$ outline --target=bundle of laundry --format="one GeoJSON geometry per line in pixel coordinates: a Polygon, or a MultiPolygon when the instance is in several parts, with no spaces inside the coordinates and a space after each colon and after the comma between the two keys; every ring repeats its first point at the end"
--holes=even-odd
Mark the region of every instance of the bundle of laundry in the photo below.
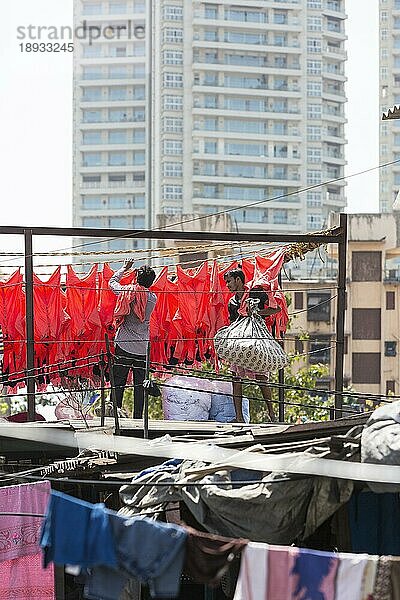
{"type": "MultiPolygon", "coordinates": [[[[164,418],[168,420],[197,421],[213,420],[223,422],[228,422],[235,418],[235,414],[232,385],[232,381],[211,380],[203,378],[175,375],[165,380],[162,390],[162,398],[164,418]]],[[[245,421],[249,422],[250,418],[248,397],[243,400],[243,412],[245,421]]]]}
{"type": "Polygon", "coordinates": [[[248,315],[235,321],[231,325],[221,328],[214,337],[214,345],[218,356],[233,365],[248,369],[255,373],[265,373],[284,368],[288,362],[288,357],[282,348],[270,333],[264,321],[257,313],[258,300],[248,299],[248,315]]]}
{"type": "Polygon", "coordinates": [[[196,582],[216,584],[233,559],[247,545],[247,540],[233,540],[200,533],[192,529],[171,523],[164,523],[143,517],[125,517],[107,509],[102,503],[94,505],[53,490],[42,529],[41,544],[44,555],[44,564],[67,565],[69,570],[77,566],[85,583],[84,596],[91,600],[118,600],[126,587],[134,580],[148,586],[152,598],[175,598],[179,595],[181,575],[183,571],[196,582]]]}

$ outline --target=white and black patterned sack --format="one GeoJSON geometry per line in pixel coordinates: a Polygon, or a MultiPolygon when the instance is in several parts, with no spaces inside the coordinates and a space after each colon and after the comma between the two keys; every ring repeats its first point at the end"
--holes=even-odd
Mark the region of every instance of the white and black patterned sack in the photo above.
{"type": "Polygon", "coordinates": [[[269,372],[283,368],[288,364],[288,356],[270,333],[263,319],[258,315],[254,303],[258,304],[258,300],[248,300],[250,315],[239,319],[230,325],[219,330],[214,337],[214,346],[218,356],[229,363],[259,373],[269,372]]]}

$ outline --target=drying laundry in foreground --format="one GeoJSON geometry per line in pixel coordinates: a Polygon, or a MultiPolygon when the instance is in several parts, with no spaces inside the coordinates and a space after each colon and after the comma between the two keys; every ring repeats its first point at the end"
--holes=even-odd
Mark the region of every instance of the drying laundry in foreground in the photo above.
{"type": "Polygon", "coordinates": [[[230,539],[198,531],[188,526],[151,520],[145,517],[126,517],[105,508],[103,504],[94,505],[58,492],[52,492],[43,526],[41,540],[45,567],[50,564],[65,565],[73,573],[78,568],[80,580],[85,584],[85,597],[92,600],[119,600],[124,589],[134,581],[148,586],[152,598],[175,598],[179,596],[181,578],[183,574],[196,582],[211,585],[218,584],[234,559],[241,559],[240,569],[234,600],[398,600],[400,592],[400,558],[363,554],[324,552],[294,547],[277,546],[240,539],[230,539]]]}

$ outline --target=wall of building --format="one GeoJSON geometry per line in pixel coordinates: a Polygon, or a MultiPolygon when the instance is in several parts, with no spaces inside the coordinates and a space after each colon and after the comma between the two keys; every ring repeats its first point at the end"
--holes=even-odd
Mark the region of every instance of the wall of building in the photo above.
{"type": "MultiPolygon", "coordinates": [[[[349,215],[349,239],[347,273],[347,308],[345,318],[345,378],[358,392],[385,394],[390,391],[400,394],[400,366],[399,362],[400,322],[399,310],[400,294],[400,271],[386,268],[399,253],[396,236],[396,218],[392,215],[349,215]]],[[[331,299],[328,315],[321,313],[326,321],[320,321],[311,315],[313,311],[306,311],[295,314],[289,336],[301,336],[305,333],[313,339],[331,341],[335,347],[336,298],[331,299]]],[[[291,312],[296,313],[294,289],[304,288],[303,296],[304,308],[310,303],[310,298],[319,293],[336,294],[336,281],[294,281],[285,283],[285,288],[291,291],[292,301],[291,312]],[[324,286],[332,287],[330,290],[323,291],[324,286]]],[[[329,359],[323,355],[330,369],[330,378],[334,378],[334,361],[335,351],[333,347],[329,359]]],[[[310,342],[305,343],[305,351],[310,351],[310,342]]],[[[289,348],[293,350],[293,342],[288,342],[289,348]]]]}

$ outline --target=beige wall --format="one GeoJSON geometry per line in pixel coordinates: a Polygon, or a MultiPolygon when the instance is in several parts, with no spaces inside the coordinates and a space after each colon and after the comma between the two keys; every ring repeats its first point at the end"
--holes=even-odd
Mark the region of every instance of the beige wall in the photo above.
{"type": "MultiPolygon", "coordinates": [[[[393,215],[349,215],[349,233],[347,279],[347,307],[345,319],[345,329],[348,351],[345,355],[344,374],[357,392],[386,394],[388,381],[393,382],[396,395],[400,393],[400,363],[399,359],[400,343],[400,277],[388,280],[386,276],[387,261],[398,255],[400,250],[397,246],[396,237],[396,221],[393,215]],[[380,339],[353,339],[353,328],[352,317],[353,309],[380,309],[381,329],[380,339]],[[382,277],[380,281],[354,281],[353,266],[353,252],[381,252],[382,260],[382,277]],[[353,353],[379,353],[381,362],[380,375],[380,383],[354,383],[352,369],[353,353]],[[395,357],[385,356],[385,342],[397,342],[397,351],[395,357]],[[386,309],[386,294],[389,290],[395,293],[395,310],[386,309]]],[[[285,289],[292,292],[293,302],[289,310],[292,316],[291,327],[288,337],[306,332],[311,336],[331,334],[335,340],[336,299],[332,299],[330,319],[329,323],[307,320],[307,310],[298,314],[294,307],[294,290],[302,288],[313,292],[329,286],[333,288],[337,285],[337,281],[293,281],[285,283],[285,289]]],[[[335,350],[331,350],[330,377],[334,377],[335,350]]],[[[288,340],[287,345],[289,352],[294,351],[294,342],[288,340]]],[[[307,308],[307,292],[304,291],[304,308],[307,308]]],[[[337,256],[337,250],[333,245],[329,252],[337,256]]],[[[332,288],[331,295],[336,295],[336,291],[332,288]]]]}

